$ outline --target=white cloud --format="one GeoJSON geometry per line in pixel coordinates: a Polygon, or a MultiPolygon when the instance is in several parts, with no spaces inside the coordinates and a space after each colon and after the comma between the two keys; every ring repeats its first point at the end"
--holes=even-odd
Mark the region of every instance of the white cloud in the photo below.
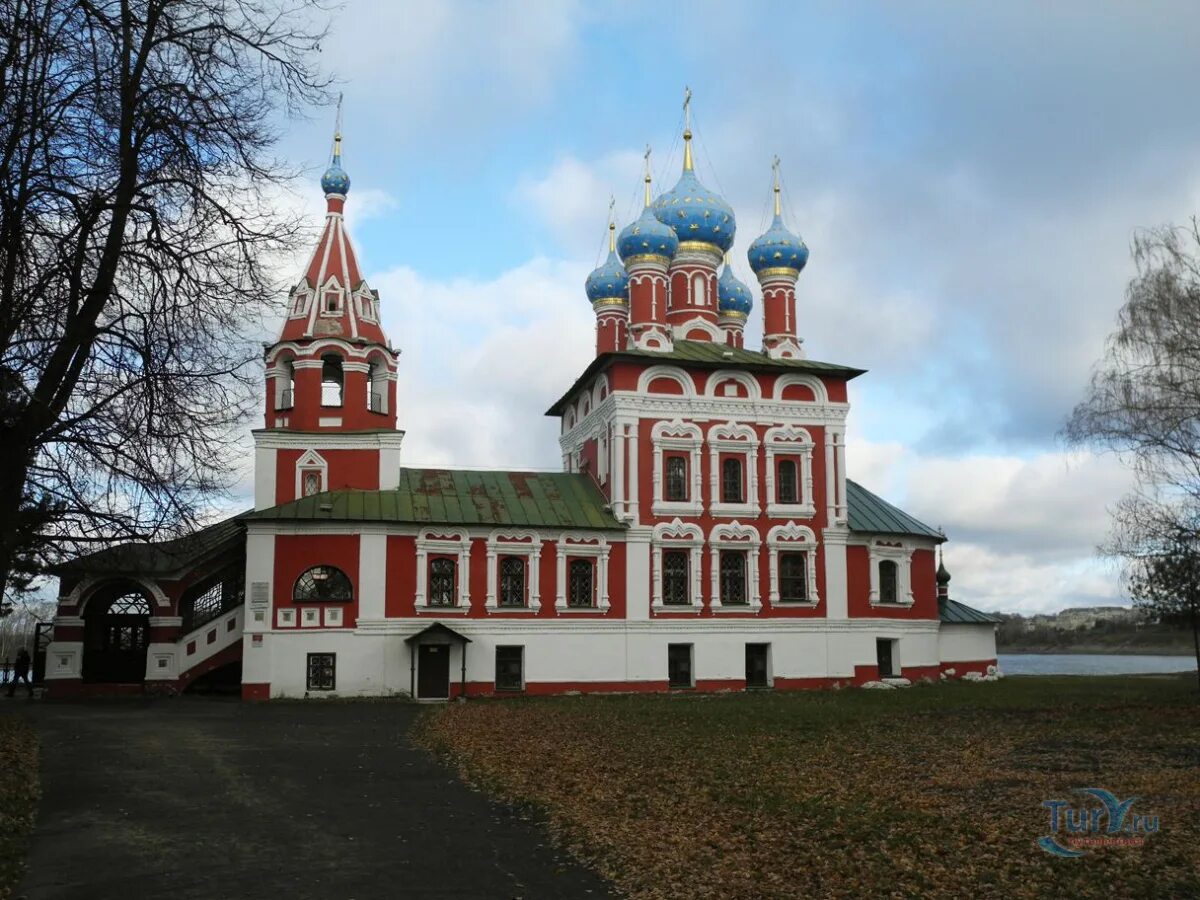
{"type": "Polygon", "coordinates": [[[557,443],[557,422],[542,415],[593,358],[594,320],[581,291],[587,268],[538,258],[488,281],[459,279],[443,282],[427,279],[405,266],[368,277],[372,285],[380,291],[388,334],[403,351],[400,361],[399,400],[400,426],[407,430],[403,455],[407,465],[448,465],[499,468],[558,468],[562,462],[557,443]]]}

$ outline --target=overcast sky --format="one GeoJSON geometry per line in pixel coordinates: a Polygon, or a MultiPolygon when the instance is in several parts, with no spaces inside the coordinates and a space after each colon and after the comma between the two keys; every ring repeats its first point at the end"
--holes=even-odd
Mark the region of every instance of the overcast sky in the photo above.
{"type": "MultiPolygon", "coordinates": [[[[700,179],[736,209],[735,270],[753,286],[744,250],[767,223],[772,154],[782,159],[787,218],[811,248],[797,291],[800,331],[810,357],[869,369],[850,386],[849,475],[950,536],[945,555],[957,598],[982,608],[1032,612],[1120,601],[1115,571],[1093,552],[1107,532],[1107,509],[1128,486],[1129,476],[1114,460],[1067,453],[1056,435],[1102,350],[1131,273],[1128,244],[1137,228],[1187,220],[1200,202],[1200,122],[1193,97],[1200,78],[1200,3],[1006,3],[767,3],[372,2],[349,0],[321,57],[345,82],[345,166],[353,181],[346,213],[369,283],[381,292],[387,332],[400,349],[400,415],[406,464],[555,468],[559,462],[555,423],[541,415],[592,358],[594,322],[582,281],[601,256],[609,195],[616,196],[620,228],[638,213],[642,148],[653,145],[657,190],[668,189],[679,175],[682,88],[692,86],[700,179]]],[[[288,125],[282,152],[313,171],[305,202],[319,221],[322,200],[314,183],[327,161],[333,112],[288,125]]],[[[761,306],[757,287],[747,347],[759,343],[761,306]]]]}

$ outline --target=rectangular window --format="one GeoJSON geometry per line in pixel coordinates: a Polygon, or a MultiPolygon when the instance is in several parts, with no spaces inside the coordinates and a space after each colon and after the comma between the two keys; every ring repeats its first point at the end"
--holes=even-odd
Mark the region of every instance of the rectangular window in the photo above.
{"type": "Polygon", "coordinates": [[[428,581],[428,604],[432,606],[442,606],[447,607],[455,605],[456,573],[456,565],[454,560],[446,557],[439,557],[431,560],[429,564],[428,581]]]}
{"type": "Polygon", "coordinates": [[[726,503],[744,503],[743,486],[743,472],[742,461],[735,457],[726,457],[721,464],[721,502],[726,503]]]}
{"type": "Polygon", "coordinates": [[[784,551],[779,553],[778,560],[779,596],[781,602],[808,602],[807,553],[800,551],[784,551]]]}
{"type": "Polygon", "coordinates": [[[496,663],[495,686],[497,691],[520,691],[524,689],[523,672],[523,646],[496,646],[496,663]]]}
{"type": "Polygon", "coordinates": [[[673,455],[666,457],[665,500],[679,502],[688,500],[687,481],[687,460],[682,456],[673,455]]]}
{"type": "Polygon", "coordinates": [[[665,550],[662,554],[662,595],[663,603],[669,605],[690,605],[689,574],[690,562],[688,550],[665,550]]]}
{"type": "Polygon", "coordinates": [[[745,551],[722,550],[719,557],[720,573],[720,600],[722,605],[743,605],[747,603],[747,582],[746,573],[747,563],[745,551]]]}
{"type": "Polygon", "coordinates": [[[693,648],[691,644],[668,644],[668,678],[669,686],[673,688],[689,688],[693,686],[692,667],[692,652],[693,648]]]}
{"type": "Polygon", "coordinates": [[[526,603],[525,580],[525,561],[522,557],[501,557],[500,564],[500,588],[499,605],[503,607],[524,607],[526,603]]]}
{"type": "Polygon", "coordinates": [[[306,687],[308,691],[335,691],[336,679],[336,654],[328,653],[308,653],[307,658],[307,672],[306,687]]]}
{"type": "Polygon", "coordinates": [[[577,559],[570,562],[569,569],[569,583],[568,606],[573,607],[590,607],[594,605],[593,578],[594,567],[591,560],[585,559],[577,559]]]}
{"type": "Polygon", "coordinates": [[[777,473],[777,502],[781,504],[795,504],[799,502],[797,467],[795,460],[785,459],[778,462],[777,473]]]}

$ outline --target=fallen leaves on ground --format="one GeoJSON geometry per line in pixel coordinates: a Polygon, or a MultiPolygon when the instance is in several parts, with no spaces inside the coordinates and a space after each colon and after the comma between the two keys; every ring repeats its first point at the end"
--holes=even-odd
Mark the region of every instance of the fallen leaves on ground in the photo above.
{"type": "Polygon", "coordinates": [[[29,832],[32,828],[38,793],[38,743],[35,733],[26,721],[12,714],[0,713],[0,900],[6,900],[11,896],[22,873],[29,832]]]}
{"type": "Polygon", "coordinates": [[[586,697],[453,704],[424,718],[417,740],[454,760],[466,777],[501,800],[539,810],[557,839],[633,898],[663,898],[1047,896],[1200,896],[1200,713],[1194,683],[1180,678],[1025,678],[990,684],[951,684],[884,692],[586,697]],[[1076,798],[1083,787],[1106,787],[1121,798],[1138,796],[1135,812],[1159,816],[1161,827],[1142,847],[1098,849],[1076,860],[1051,858],[1034,844],[1050,827],[1044,800],[1076,798]]]}

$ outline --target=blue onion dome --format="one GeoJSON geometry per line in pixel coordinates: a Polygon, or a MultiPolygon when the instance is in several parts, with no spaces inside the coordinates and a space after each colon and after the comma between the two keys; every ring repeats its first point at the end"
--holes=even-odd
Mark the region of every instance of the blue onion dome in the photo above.
{"type": "Polygon", "coordinates": [[[321,178],[321,186],[325,194],[334,194],[347,195],[350,185],[350,178],[341,165],[341,134],[336,134],[335,139],[333,157],[330,165],[321,178]]]}
{"type": "Polygon", "coordinates": [[[734,212],[726,201],[701,184],[694,172],[690,147],[691,131],[684,131],[685,147],[684,170],[676,186],[656,199],[652,208],[657,219],[674,230],[680,242],[701,242],[713,245],[723,252],[729,249],[734,239],[736,226],[734,212]]]}
{"type": "Polygon", "coordinates": [[[748,251],[748,259],[752,270],[757,274],[777,269],[793,272],[798,276],[808,262],[809,250],[801,238],[787,229],[782,220],[780,190],[777,170],[774,188],[774,217],[771,225],[767,231],[752,242],[748,251]]]}
{"type": "Polygon", "coordinates": [[[615,225],[609,224],[610,243],[608,256],[602,264],[590,273],[585,282],[585,289],[589,302],[609,301],[627,303],[629,279],[624,267],[617,256],[615,248],[615,225]]]}
{"type": "Polygon", "coordinates": [[[657,219],[651,206],[647,205],[639,218],[622,230],[617,241],[617,247],[621,258],[627,263],[632,259],[642,256],[657,256],[669,260],[673,257],[678,248],[679,240],[674,230],[657,219]]]}
{"type": "Polygon", "coordinates": [[[733,274],[732,269],[727,260],[718,282],[718,311],[720,315],[730,315],[748,317],[753,307],[753,298],[749,288],[733,274]]]}

